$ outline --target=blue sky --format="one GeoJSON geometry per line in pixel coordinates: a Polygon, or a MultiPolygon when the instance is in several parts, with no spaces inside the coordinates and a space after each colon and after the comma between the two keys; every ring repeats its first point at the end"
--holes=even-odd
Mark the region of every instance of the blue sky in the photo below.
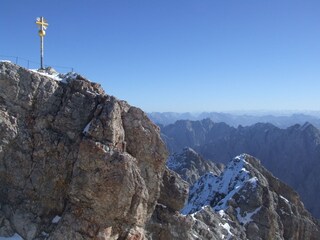
{"type": "MultiPolygon", "coordinates": [[[[48,20],[49,25],[45,39],[45,64],[57,66],[70,66],[90,80],[101,83],[107,94],[113,95],[147,111],[170,111],[183,112],[187,111],[278,110],[320,110],[320,0],[142,0],[66,0],[35,0],[31,1],[17,0],[1,0],[0,29],[1,34],[0,55],[17,56],[39,62],[39,39],[35,22],[36,17],[43,16],[48,20]]],[[[56,68],[63,72],[69,69],[56,68]]]]}

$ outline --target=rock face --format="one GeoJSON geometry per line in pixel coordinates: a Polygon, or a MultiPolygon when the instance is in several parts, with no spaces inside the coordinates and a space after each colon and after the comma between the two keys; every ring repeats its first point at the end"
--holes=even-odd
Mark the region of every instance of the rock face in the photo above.
{"type": "Polygon", "coordinates": [[[220,176],[216,176],[210,173],[203,176],[191,187],[188,204],[183,208],[182,213],[186,214],[190,214],[199,221],[206,225],[212,232],[211,219],[215,214],[219,214],[222,219],[218,225],[222,226],[226,231],[220,235],[221,239],[227,238],[236,239],[320,239],[320,225],[305,209],[297,194],[291,188],[274,177],[266,169],[262,167],[259,161],[248,155],[242,154],[231,161],[220,176]],[[203,208],[206,206],[210,206],[210,208],[203,208]]]}
{"type": "Polygon", "coordinates": [[[185,148],[179,153],[175,153],[170,156],[167,161],[168,168],[176,172],[181,176],[183,180],[187,181],[191,185],[203,175],[211,171],[213,174],[220,175],[221,171],[223,168],[223,164],[216,164],[211,161],[208,161],[204,159],[197,153],[191,148],[185,148]]]}
{"type": "Polygon", "coordinates": [[[318,218],[320,218],[320,206],[317,201],[320,197],[320,175],[318,174],[320,171],[320,130],[307,123],[303,125],[295,125],[286,129],[281,129],[269,124],[258,123],[252,126],[235,128],[222,123],[213,123],[211,120],[207,119],[202,121],[179,121],[172,125],[167,126],[162,129],[162,133],[170,151],[177,152],[187,146],[193,148],[198,152],[206,159],[218,160],[226,164],[231,158],[244,152],[248,153],[260,159],[265,167],[282,180],[290,185],[298,192],[309,211],[318,218]]]}
{"type": "Polygon", "coordinates": [[[146,116],[141,110],[104,93],[99,84],[93,83],[76,74],[67,76],[63,81],[56,81],[44,75],[30,71],[13,64],[2,62],[0,68],[0,236],[11,236],[16,233],[25,239],[142,239],[146,239],[145,225],[152,215],[160,193],[167,152],[159,134],[159,130],[146,116]]]}

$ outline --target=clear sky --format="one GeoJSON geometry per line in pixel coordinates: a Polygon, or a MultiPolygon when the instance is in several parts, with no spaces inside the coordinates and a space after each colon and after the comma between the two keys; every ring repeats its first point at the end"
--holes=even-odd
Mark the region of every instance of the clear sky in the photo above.
{"type": "MultiPolygon", "coordinates": [[[[320,110],[320,0],[314,0],[85,0],[1,0],[0,29],[0,55],[17,56],[39,62],[39,39],[35,22],[36,17],[43,16],[48,20],[49,25],[45,39],[45,64],[57,66],[70,66],[89,79],[102,85],[106,92],[141,108],[146,111],[174,111],[178,112],[193,111],[269,110],[320,110]]],[[[63,72],[69,69],[56,69],[63,72]]]]}

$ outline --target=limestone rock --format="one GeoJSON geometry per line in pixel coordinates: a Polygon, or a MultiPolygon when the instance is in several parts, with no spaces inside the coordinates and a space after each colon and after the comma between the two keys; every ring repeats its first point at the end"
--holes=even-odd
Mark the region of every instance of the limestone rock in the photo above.
{"type": "Polygon", "coordinates": [[[58,81],[46,75],[31,71],[10,63],[0,63],[0,232],[0,236],[10,236],[16,233],[27,240],[40,239],[146,239],[145,225],[153,213],[160,191],[167,153],[166,149],[160,137],[159,130],[140,109],[132,107],[126,103],[104,93],[99,84],[93,83],[76,74],[66,75],[64,81],[58,81]]]}
{"type": "Polygon", "coordinates": [[[163,180],[160,194],[160,198],[158,199],[158,203],[162,204],[169,208],[172,211],[180,211],[183,207],[185,204],[188,197],[188,192],[189,184],[181,179],[181,177],[176,173],[168,169],[166,169],[163,175],[163,180]]]}

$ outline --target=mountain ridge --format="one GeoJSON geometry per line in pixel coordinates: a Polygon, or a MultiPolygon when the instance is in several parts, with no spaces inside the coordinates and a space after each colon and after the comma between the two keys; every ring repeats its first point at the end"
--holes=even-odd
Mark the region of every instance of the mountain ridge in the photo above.
{"type": "Polygon", "coordinates": [[[258,160],[246,154],[241,154],[230,161],[220,176],[216,176],[211,173],[206,174],[199,179],[191,188],[188,202],[182,210],[183,214],[190,214],[195,217],[203,212],[214,212],[219,215],[226,222],[222,225],[226,230],[221,238],[250,239],[318,239],[320,233],[318,228],[319,222],[312,217],[304,208],[303,204],[300,200],[298,194],[288,186],[277,179],[261,165],[258,160]],[[304,230],[291,227],[297,225],[309,228],[304,230]],[[240,233],[237,229],[241,229],[240,233]]]}
{"type": "Polygon", "coordinates": [[[223,123],[215,123],[208,119],[200,121],[186,121],[182,120],[178,121],[174,124],[161,128],[161,133],[165,141],[170,152],[178,152],[185,147],[191,147],[206,159],[216,162],[221,161],[223,164],[233,157],[245,152],[260,159],[266,168],[270,170],[274,175],[292,186],[301,196],[307,207],[315,216],[320,217],[320,209],[315,199],[320,198],[320,189],[318,172],[320,171],[320,130],[309,123],[302,125],[296,124],[285,129],[281,129],[269,123],[258,123],[251,126],[244,127],[240,126],[236,128],[223,123]]]}
{"type": "Polygon", "coordinates": [[[236,114],[220,112],[212,112],[192,113],[158,112],[152,112],[147,114],[150,118],[150,119],[160,126],[165,126],[173,124],[177,121],[181,120],[200,121],[208,118],[217,123],[222,122],[234,127],[243,126],[248,126],[252,125],[256,123],[270,123],[280,128],[286,128],[295,124],[303,124],[308,121],[318,128],[320,128],[320,116],[319,112],[310,113],[306,113],[300,112],[283,114],[269,113],[249,114],[251,113],[236,114]]]}

